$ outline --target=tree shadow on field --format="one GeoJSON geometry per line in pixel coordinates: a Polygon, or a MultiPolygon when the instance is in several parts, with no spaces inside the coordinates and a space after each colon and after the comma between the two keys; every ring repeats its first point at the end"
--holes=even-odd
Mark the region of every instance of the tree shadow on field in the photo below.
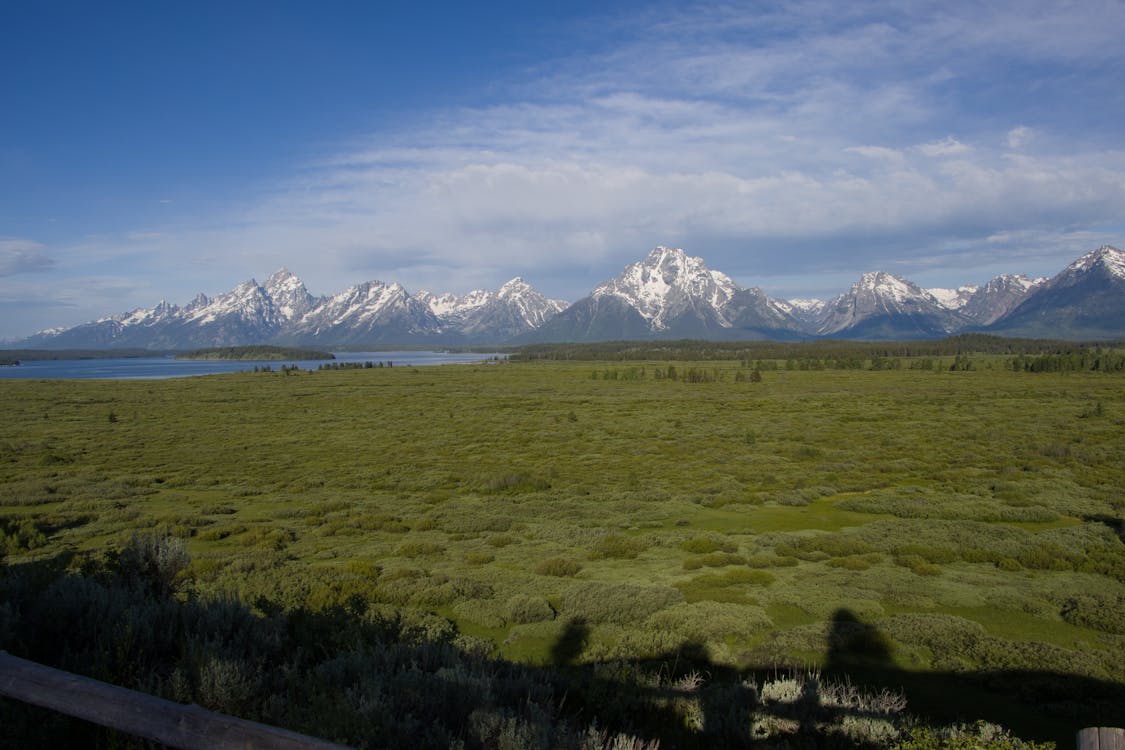
{"type": "MultiPolygon", "coordinates": [[[[1004,726],[1020,738],[1070,746],[1078,730],[1087,726],[1121,726],[1125,719],[1125,685],[1076,675],[1034,670],[990,670],[958,672],[927,672],[902,669],[893,662],[894,642],[874,624],[865,622],[849,609],[838,609],[827,622],[827,655],[821,668],[752,668],[741,670],[712,661],[704,644],[686,641],[673,650],[633,663],[661,676],[659,684],[602,678],[608,665],[572,661],[565,672],[572,681],[569,695],[595,697],[582,705],[582,714],[597,716],[598,725],[677,748],[744,747],[820,748],[825,747],[886,748],[893,734],[910,723],[907,714],[943,724],[972,724],[980,720],[1004,726]]],[[[573,642],[574,636],[565,630],[561,641],[573,642]]]]}
{"type": "MultiPolygon", "coordinates": [[[[647,659],[583,661],[595,632],[582,618],[567,621],[550,651],[550,665],[534,666],[501,660],[448,627],[424,630],[440,622],[383,615],[362,601],[317,608],[299,604],[252,607],[233,598],[206,599],[145,585],[116,563],[78,567],[60,558],[0,567],[0,648],[22,657],[183,702],[363,747],[515,747],[740,748],[884,747],[903,724],[903,692],[912,713],[944,722],[983,719],[1004,725],[1023,738],[1071,744],[1077,728],[1124,723],[1125,685],[1045,671],[913,672],[895,666],[893,643],[876,627],[842,608],[826,624],[828,647],[823,669],[780,669],[771,665],[742,669],[715,662],[704,645],[690,640],[647,659]]],[[[10,700],[0,700],[0,747],[143,747],[145,743],[10,700]]]]}
{"type": "Polygon", "coordinates": [[[898,691],[905,696],[912,714],[947,723],[983,720],[1002,725],[1022,738],[1055,742],[1062,746],[1073,745],[1075,733],[1081,728],[1100,725],[1121,726],[1125,720],[1125,684],[1076,675],[1048,671],[1007,669],[956,672],[907,670],[897,666],[893,659],[893,641],[873,624],[866,623],[848,609],[839,609],[831,617],[824,671],[825,678],[850,681],[872,690],[898,691]]]}
{"type": "Polygon", "coordinates": [[[559,637],[553,645],[550,652],[550,662],[556,666],[567,666],[573,664],[585,649],[589,639],[590,629],[584,618],[575,618],[568,621],[559,637]]]}

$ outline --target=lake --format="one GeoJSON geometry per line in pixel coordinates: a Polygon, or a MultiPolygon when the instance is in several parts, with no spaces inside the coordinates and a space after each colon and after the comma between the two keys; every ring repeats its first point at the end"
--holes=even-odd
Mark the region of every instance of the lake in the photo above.
{"type": "Polygon", "coordinates": [[[168,356],[128,358],[58,360],[27,360],[16,366],[0,366],[0,379],[162,379],[250,371],[257,367],[268,366],[277,371],[283,365],[293,365],[305,370],[316,370],[321,364],[338,363],[390,362],[394,367],[405,366],[411,367],[480,362],[497,357],[506,358],[504,354],[421,351],[381,351],[377,352],[345,352],[335,353],[336,360],[278,361],[236,360],[178,360],[168,356]]]}

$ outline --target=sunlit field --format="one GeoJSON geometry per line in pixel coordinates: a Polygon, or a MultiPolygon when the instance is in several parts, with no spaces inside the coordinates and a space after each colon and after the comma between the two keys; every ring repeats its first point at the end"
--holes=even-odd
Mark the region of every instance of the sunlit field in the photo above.
{"type": "MultiPolygon", "coordinates": [[[[1012,372],[1007,357],[977,356],[968,371],[952,371],[953,357],[901,361],[885,370],[787,369],[785,362],[516,362],[486,365],[227,375],[166,381],[0,382],[0,518],[11,576],[34,563],[68,566],[72,576],[145,537],[181,539],[190,558],[165,583],[179,601],[234,601],[258,618],[296,611],[406,621],[460,648],[536,667],[575,670],[684,655],[706,678],[784,669],[817,670],[904,693],[909,710],[946,721],[988,718],[1035,740],[1062,738],[1087,721],[1121,719],[1115,700],[1125,674],[1125,379],[1121,374],[1012,372]]],[[[0,649],[21,650],[20,611],[14,604],[0,620],[0,649]]],[[[150,686],[172,696],[171,676],[150,686]]]]}

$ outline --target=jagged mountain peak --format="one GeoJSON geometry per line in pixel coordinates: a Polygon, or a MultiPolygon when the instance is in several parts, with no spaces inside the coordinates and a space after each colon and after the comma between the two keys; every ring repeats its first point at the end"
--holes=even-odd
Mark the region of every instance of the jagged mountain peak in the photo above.
{"type": "Polygon", "coordinates": [[[1100,267],[1114,277],[1125,279],[1125,253],[1115,247],[1108,245],[1103,246],[1082,256],[1064,269],[1063,274],[1070,272],[1083,272],[1093,270],[1100,267]]]}
{"type": "Polygon", "coordinates": [[[1125,253],[1112,246],[1106,245],[1080,257],[1051,279],[1035,284],[1020,304],[995,322],[994,330],[1011,335],[1060,337],[1097,339],[1120,337],[1125,329],[1125,253]]]}
{"type": "Polygon", "coordinates": [[[460,296],[452,293],[435,294],[422,290],[413,296],[422,303],[440,320],[447,330],[456,331],[470,339],[489,339],[500,340],[525,333],[536,328],[568,306],[565,301],[548,299],[520,276],[505,282],[497,291],[474,290],[460,296]]]}
{"type": "Polygon", "coordinates": [[[282,289],[300,287],[304,286],[303,281],[286,267],[282,266],[268,277],[263,286],[266,290],[275,289],[282,289]]]}
{"type": "Polygon", "coordinates": [[[884,271],[862,273],[860,280],[852,284],[851,289],[825,305],[817,321],[816,332],[821,335],[854,335],[865,338],[928,337],[945,334],[962,327],[969,321],[962,314],[947,307],[933,295],[910,281],[884,271]]]}
{"type": "Polygon", "coordinates": [[[263,287],[264,291],[272,300],[278,311],[285,320],[294,320],[306,314],[314,305],[316,301],[308,291],[302,280],[283,266],[268,277],[263,287]]]}
{"type": "Polygon", "coordinates": [[[504,283],[499,289],[498,293],[500,297],[507,297],[512,295],[526,292],[530,290],[533,291],[533,287],[521,277],[517,276],[504,283]]]}
{"type": "Polygon", "coordinates": [[[911,282],[896,275],[883,271],[874,271],[861,274],[861,279],[852,285],[853,291],[858,292],[867,291],[876,295],[889,298],[897,302],[922,299],[937,301],[930,293],[911,282]]]}
{"type": "Polygon", "coordinates": [[[741,289],[727,275],[709,269],[701,258],[688,255],[680,248],[656,246],[644,260],[628,265],[621,274],[595,288],[591,296],[596,298],[609,296],[618,298],[634,309],[656,330],[664,330],[671,320],[692,308],[703,306],[702,314],[716,318],[719,325],[730,326],[729,322],[720,312],[741,289]]]}

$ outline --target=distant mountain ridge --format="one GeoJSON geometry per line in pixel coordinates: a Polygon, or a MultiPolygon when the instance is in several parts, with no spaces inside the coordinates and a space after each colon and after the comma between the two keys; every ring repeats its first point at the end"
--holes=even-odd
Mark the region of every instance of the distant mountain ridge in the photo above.
{"type": "Polygon", "coordinates": [[[423,291],[411,294],[398,282],[367,281],[330,296],[313,297],[299,278],[283,267],[261,284],[252,279],[215,298],[201,294],[181,308],[164,300],[151,309],[138,309],[72,327],[43,331],[13,344],[25,348],[124,348],[177,349],[265,344],[333,346],[446,345],[689,338],[736,340],[835,338],[878,340],[937,338],[970,331],[1034,337],[1099,339],[1125,337],[1125,253],[1107,245],[1079,258],[1050,280],[1005,273],[980,286],[926,290],[903,278],[882,271],[865,273],[848,290],[829,301],[772,299],[757,287],[745,288],[682,249],[660,246],[573,304],[547,298],[518,276],[494,291],[478,290],[461,295],[423,291]]]}
{"type": "Polygon", "coordinates": [[[358,284],[332,296],[313,297],[299,278],[282,267],[260,285],[254,278],[215,298],[200,294],[183,308],[163,301],[151,309],[137,309],[70,328],[45,331],[24,339],[19,345],[29,348],[115,348],[184,349],[268,344],[293,345],[456,345],[495,342],[510,339],[543,322],[567,305],[562,301],[549,300],[521,279],[513,279],[496,292],[479,290],[460,297],[449,295],[409,294],[401,284],[371,281],[358,284]]]}

